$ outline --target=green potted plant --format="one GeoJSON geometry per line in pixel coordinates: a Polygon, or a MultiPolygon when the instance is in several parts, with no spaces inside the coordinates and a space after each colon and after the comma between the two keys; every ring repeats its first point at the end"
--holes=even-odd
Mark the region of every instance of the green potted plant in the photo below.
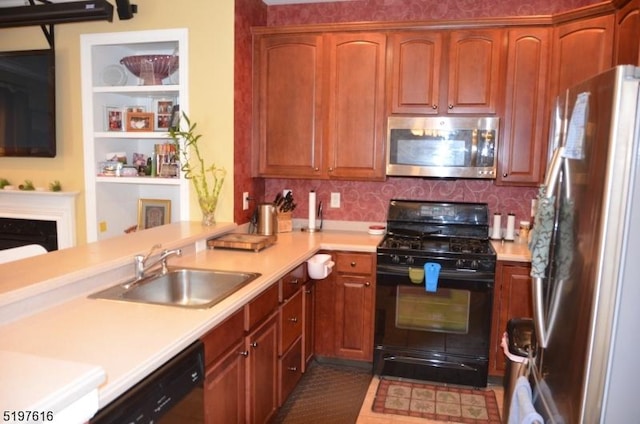
{"type": "Polygon", "coordinates": [[[198,144],[202,136],[196,132],[197,123],[191,121],[187,115],[183,111],[182,118],[186,124],[187,130],[182,130],[180,125],[169,128],[169,134],[175,145],[177,153],[181,163],[181,170],[184,172],[185,178],[192,180],[196,192],[198,197],[198,201],[202,214],[202,221],[203,225],[207,226],[215,224],[215,213],[219,197],[226,175],[226,169],[217,167],[215,163],[207,164],[202,155],[198,144]]]}

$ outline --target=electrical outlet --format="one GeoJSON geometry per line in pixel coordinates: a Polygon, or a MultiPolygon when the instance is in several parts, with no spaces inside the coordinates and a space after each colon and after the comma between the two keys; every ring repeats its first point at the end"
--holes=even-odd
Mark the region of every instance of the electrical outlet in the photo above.
{"type": "Polygon", "coordinates": [[[338,192],[333,192],[331,193],[330,202],[330,207],[333,208],[340,208],[341,199],[340,198],[340,193],[338,192]]]}
{"type": "Polygon", "coordinates": [[[99,224],[99,232],[102,233],[106,232],[107,230],[107,222],[105,221],[100,221],[99,224]]]}
{"type": "Polygon", "coordinates": [[[247,192],[243,192],[242,195],[242,201],[243,209],[241,210],[248,210],[249,208],[249,193],[247,192]]]}
{"type": "Polygon", "coordinates": [[[289,192],[293,192],[292,191],[291,189],[284,189],[282,193],[282,196],[285,197],[286,197],[289,192]]]}

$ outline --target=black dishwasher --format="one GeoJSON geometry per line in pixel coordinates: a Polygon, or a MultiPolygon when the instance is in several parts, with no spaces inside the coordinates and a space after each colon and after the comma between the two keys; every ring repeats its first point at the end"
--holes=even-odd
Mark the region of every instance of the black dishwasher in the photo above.
{"type": "Polygon", "coordinates": [[[197,341],[178,354],[157,370],[102,409],[90,420],[90,424],[138,424],[181,423],[188,422],[193,423],[204,422],[203,413],[204,348],[202,342],[197,341]]]}

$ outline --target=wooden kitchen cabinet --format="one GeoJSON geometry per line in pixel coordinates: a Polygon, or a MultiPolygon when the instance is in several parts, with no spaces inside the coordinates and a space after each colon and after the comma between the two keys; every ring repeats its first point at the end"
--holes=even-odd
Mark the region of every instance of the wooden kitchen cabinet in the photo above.
{"type": "Polygon", "coordinates": [[[533,317],[533,303],[531,289],[532,283],[530,275],[531,267],[529,263],[498,261],[496,267],[493,310],[492,315],[492,327],[489,360],[489,375],[504,376],[505,368],[505,356],[500,345],[503,334],[506,330],[507,322],[512,318],[533,317]]]}
{"type": "Polygon", "coordinates": [[[244,336],[244,309],[240,310],[227,319],[208,333],[202,339],[205,350],[204,410],[206,423],[244,423],[246,414],[245,377],[245,360],[246,354],[244,336]]]}
{"type": "Polygon", "coordinates": [[[449,113],[457,114],[462,113],[495,114],[497,110],[501,85],[501,69],[504,56],[504,31],[499,29],[468,30],[452,31],[449,42],[447,98],[446,106],[449,113]]]}
{"type": "Polygon", "coordinates": [[[389,46],[391,66],[391,74],[388,80],[390,85],[389,110],[391,114],[438,114],[440,107],[439,91],[441,75],[443,43],[443,34],[439,31],[413,31],[393,33],[389,37],[389,46]]]}
{"type": "Polygon", "coordinates": [[[247,368],[247,417],[249,423],[267,423],[276,414],[278,407],[278,374],[277,370],[278,358],[278,339],[277,334],[278,312],[274,312],[268,319],[247,335],[245,348],[248,353],[246,364],[247,368]]]}
{"type": "Polygon", "coordinates": [[[278,406],[282,405],[302,376],[303,367],[302,354],[302,337],[304,325],[303,306],[303,292],[301,287],[295,294],[288,299],[281,305],[279,317],[279,331],[280,329],[278,352],[279,356],[278,363],[279,382],[278,399],[278,406]]]}
{"type": "Polygon", "coordinates": [[[255,71],[254,149],[257,153],[254,166],[255,172],[259,177],[290,177],[324,179],[384,180],[384,93],[386,36],[382,33],[363,33],[264,34],[257,37],[254,44],[256,61],[255,71]]]}
{"type": "Polygon", "coordinates": [[[202,338],[205,348],[205,373],[204,394],[205,422],[210,424],[225,423],[267,423],[275,414],[278,407],[277,401],[278,385],[277,375],[278,357],[278,321],[279,313],[278,304],[279,284],[274,284],[261,294],[208,333],[202,338]]]}
{"type": "Polygon", "coordinates": [[[335,264],[333,271],[327,278],[315,281],[315,355],[321,357],[368,361],[372,361],[375,287],[375,254],[355,252],[339,252],[321,252],[330,253],[335,264]]]}
{"type": "Polygon", "coordinates": [[[551,28],[537,27],[535,28],[518,28],[508,30],[508,63],[506,73],[505,89],[504,118],[501,123],[501,134],[498,146],[498,164],[496,185],[511,185],[534,186],[539,184],[544,176],[547,139],[546,133],[548,124],[547,103],[547,93],[549,57],[551,49],[551,28]]]}
{"type": "Polygon", "coordinates": [[[311,177],[316,175],[316,167],[322,155],[322,126],[317,124],[322,121],[322,76],[324,71],[323,36],[319,34],[278,34],[259,36],[254,44],[254,81],[256,81],[254,96],[254,151],[253,160],[257,160],[257,174],[263,176],[311,177]]]}
{"type": "Polygon", "coordinates": [[[614,65],[623,65],[628,64],[640,66],[640,0],[632,0],[616,12],[615,19],[616,28],[615,31],[614,54],[614,65]]]}
{"type": "Polygon", "coordinates": [[[314,321],[316,297],[315,296],[315,282],[312,279],[303,286],[303,317],[304,321],[303,325],[302,346],[302,373],[306,372],[309,364],[315,354],[315,319],[314,321]]]}
{"type": "Polygon", "coordinates": [[[608,14],[600,16],[561,23],[554,28],[552,60],[551,65],[551,84],[550,97],[553,102],[558,94],[570,87],[610,68],[613,63],[614,14],[608,14]]]}
{"type": "Polygon", "coordinates": [[[500,97],[500,78],[505,46],[503,29],[479,29],[477,30],[431,31],[407,31],[390,34],[390,52],[391,68],[389,109],[392,114],[412,113],[417,114],[496,114],[500,97]]]}

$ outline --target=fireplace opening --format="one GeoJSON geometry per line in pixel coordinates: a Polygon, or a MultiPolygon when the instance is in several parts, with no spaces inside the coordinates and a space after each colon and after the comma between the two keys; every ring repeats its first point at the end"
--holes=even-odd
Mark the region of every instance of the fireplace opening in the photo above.
{"type": "Polygon", "coordinates": [[[31,244],[37,244],[42,246],[48,251],[53,251],[58,250],[57,226],[55,221],[8,218],[0,218],[0,250],[13,248],[31,244]]]}

